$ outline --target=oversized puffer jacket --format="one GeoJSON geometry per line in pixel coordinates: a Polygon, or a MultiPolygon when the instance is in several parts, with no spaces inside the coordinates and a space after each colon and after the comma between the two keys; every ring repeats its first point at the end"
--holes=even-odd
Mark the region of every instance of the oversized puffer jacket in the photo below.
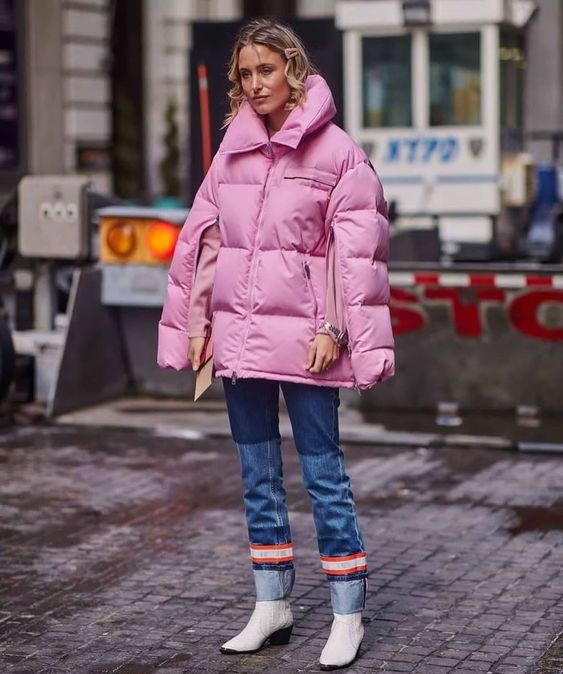
{"type": "Polygon", "coordinates": [[[321,75],[307,77],[305,106],[293,109],[280,130],[269,138],[263,119],[245,100],[226,132],[196,197],[180,234],[169,272],[167,294],[159,326],[158,365],[178,369],[189,369],[188,350],[189,335],[188,314],[202,231],[218,222],[221,242],[217,258],[211,299],[214,375],[236,378],[256,377],[347,388],[367,389],[394,376],[394,342],[389,307],[390,292],[388,275],[389,229],[386,204],[380,180],[364,152],[348,134],[331,121],[336,111],[331,91],[321,75]],[[335,245],[335,273],[340,275],[348,340],[337,361],[323,373],[312,373],[305,369],[309,346],[326,313],[327,253],[335,245]]]}

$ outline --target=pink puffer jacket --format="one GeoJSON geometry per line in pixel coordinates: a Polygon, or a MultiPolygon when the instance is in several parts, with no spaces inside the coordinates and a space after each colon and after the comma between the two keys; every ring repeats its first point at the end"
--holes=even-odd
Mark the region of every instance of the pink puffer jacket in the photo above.
{"type": "Polygon", "coordinates": [[[211,298],[214,374],[233,378],[256,377],[339,387],[365,389],[394,376],[394,342],[389,307],[390,290],[388,277],[389,233],[386,204],[380,180],[364,152],[347,133],[330,121],[336,111],[331,91],[321,75],[310,75],[306,81],[306,104],[291,111],[282,128],[269,139],[263,120],[245,100],[226,132],[181,231],[170,268],[167,294],[159,326],[158,365],[180,370],[191,368],[188,359],[189,326],[187,320],[201,234],[209,226],[218,222],[221,238],[211,298]],[[305,370],[308,348],[326,311],[327,251],[333,244],[343,297],[350,348],[342,349],[338,361],[325,372],[317,375],[305,370]]]}

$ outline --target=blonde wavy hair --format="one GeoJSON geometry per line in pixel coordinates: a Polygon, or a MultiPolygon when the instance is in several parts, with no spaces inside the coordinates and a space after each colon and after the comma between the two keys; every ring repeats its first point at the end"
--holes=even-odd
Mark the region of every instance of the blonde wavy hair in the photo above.
{"type": "Polygon", "coordinates": [[[305,102],[305,81],[308,75],[318,73],[317,68],[313,65],[301,40],[292,28],[273,19],[259,18],[250,21],[242,26],[236,37],[228,67],[228,78],[232,85],[228,93],[230,104],[230,112],[226,115],[221,128],[225,128],[233,121],[245,97],[238,68],[239,53],[243,47],[252,44],[261,44],[280,54],[285,61],[285,73],[290,90],[290,96],[287,105],[287,109],[292,109],[305,102]]]}

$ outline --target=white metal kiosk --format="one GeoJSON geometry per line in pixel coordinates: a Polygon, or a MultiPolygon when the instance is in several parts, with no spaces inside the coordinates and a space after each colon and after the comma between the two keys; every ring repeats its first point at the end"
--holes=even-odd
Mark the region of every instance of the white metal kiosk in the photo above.
{"type": "Polygon", "coordinates": [[[344,33],[345,124],[347,131],[364,146],[384,183],[387,199],[396,202],[399,228],[438,226],[443,253],[457,259],[487,260],[513,254],[514,233],[519,221],[518,208],[528,204],[531,192],[527,158],[523,153],[523,87],[525,64],[524,30],[535,10],[533,0],[379,0],[336,3],[336,24],[344,33]]]}

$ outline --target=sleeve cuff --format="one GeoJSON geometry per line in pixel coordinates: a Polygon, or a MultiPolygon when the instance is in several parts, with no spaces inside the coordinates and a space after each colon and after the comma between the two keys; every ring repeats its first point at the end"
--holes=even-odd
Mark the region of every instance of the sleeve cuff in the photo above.
{"type": "Polygon", "coordinates": [[[166,325],[160,322],[158,328],[158,337],[157,360],[159,367],[164,368],[171,368],[177,370],[192,369],[191,364],[188,358],[188,351],[189,339],[187,333],[172,327],[166,325]]]}
{"type": "Polygon", "coordinates": [[[190,324],[188,331],[189,338],[195,337],[206,336],[208,330],[211,323],[208,319],[202,319],[198,320],[193,320],[190,324]]]}

